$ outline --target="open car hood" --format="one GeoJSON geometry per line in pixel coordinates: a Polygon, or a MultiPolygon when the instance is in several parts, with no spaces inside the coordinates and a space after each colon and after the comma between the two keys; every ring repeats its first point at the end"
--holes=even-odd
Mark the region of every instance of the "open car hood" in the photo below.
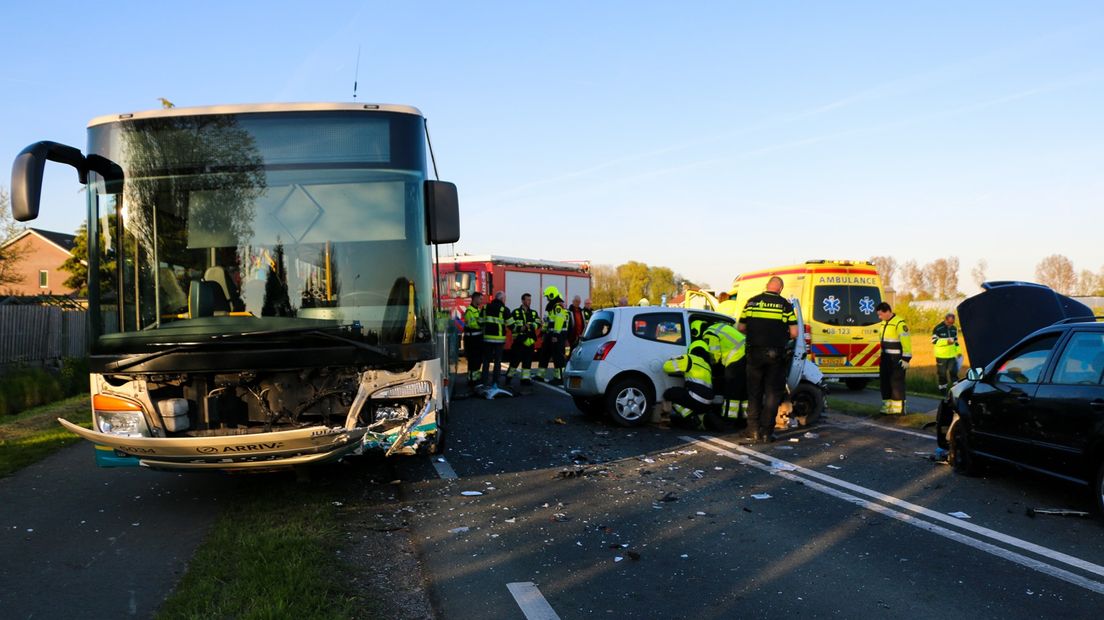
{"type": "Polygon", "coordinates": [[[971,366],[976,367],[986,367],[994,359],[1028,334],[1066,318],[1094,316],[1088,306],[1056,292],[1048,287],[1038,284],[1026,282],[1001,281],[982,283],[983,292],[965,300],[956,307],[971,366]]]}

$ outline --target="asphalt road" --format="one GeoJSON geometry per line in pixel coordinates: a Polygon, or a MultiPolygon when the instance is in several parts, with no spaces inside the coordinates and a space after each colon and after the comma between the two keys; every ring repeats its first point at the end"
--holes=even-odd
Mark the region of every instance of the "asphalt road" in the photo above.
{"type": "Polygon", "coordinates": [[[182,576],[193,553],[217,515],[220,506],[229,500],[241,479],[215,475],[181,475],[134,469],[97,469],[91,445],[81,442],[0,481],[0,618],[149,618],[182,576]]]}
{"type": "Polygon", "coordinates": [[[404,504],[429,581],[430,594],[442,618],[657,617],[690,618],[779,617],[1037,618],[1095,616],[1104,597],[1104,541],[1097,518],[1027,516],[1030,507],[1089,508],[1079,488],[1001,471],[984,478],[965,478],[926,458],[935,447],[933,437],[834,413],[812,430],[800,430],[769,446],[739,447],[732,437],[689,434],[657,425],[628,430],[580,414],[564,394],[540,385],[531,394],[512,399],[456,401],[453,406],[450,443],[442,462],[433,463],[449,478],[439,478],[422,463],[410,460],[402,471],[404,504]]]}
{"type": "MultiPolygon", "coordinates": [[[[1027,516],[1028,507],[1089,508],[1081,489],[1045,479],[998,471],[981,478],[965,478],[926,458],[935,447],[931,435],[883,426],[873,421],[831,413],[817,428],[796,430],[773,445],[746,447],[725,436],[672,430],[661,424],[628,430],[582,414],[562,392],[540,385],[514,399],[454,401],[447,449],[441,459],[409,458],[382,465],[379,473],[358,471],[359,480],[397,494],[390,517],[375,503],[368,511],[405,526],[420,558],[429,593],[440,618],[670,617],[678,618],[783,617],[1095,617],[1104,589],[1104,543],[1098,518],[1027,516]]],[[[88,446],[79,443],[0,482],[0,617],[149,617],[171,591],[222,506],[258,477],[98,469],[88,446]]],[[[362,499],[350,491],[349,507],[362,499]]]]}

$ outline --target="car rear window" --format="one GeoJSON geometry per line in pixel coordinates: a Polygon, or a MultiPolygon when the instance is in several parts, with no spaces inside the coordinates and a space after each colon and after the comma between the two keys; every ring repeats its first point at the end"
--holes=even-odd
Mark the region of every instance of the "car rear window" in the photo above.
{"type": "Polygon", "coordinates": [[[875,307],[882,301],[878,288],[874,286],[840,285],[821,285],[814,288],[813,311],[813,319],[818,322],[838,326],[866,326],[878,323],[875,307]]]}
{"type": "Polygon", "coordinates": [[[594,313],[587,324],[586,329],[581,339],[585,341],[600,338],[609,334],[612,330],[614,319],[614,313],[607,310],[600,310],[594,313]]]}
{"type": "Polygon", "coordinates": [[[637,314],[633,319],[632,330],[633,335],[643,339],[673,344],[686,345],[686,340],[681,313],[661,312],[637,314]]]}

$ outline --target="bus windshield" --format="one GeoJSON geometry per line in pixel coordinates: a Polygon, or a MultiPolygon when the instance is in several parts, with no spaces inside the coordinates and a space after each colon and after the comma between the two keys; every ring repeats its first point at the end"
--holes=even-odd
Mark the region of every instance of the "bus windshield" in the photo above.
{"type": "Polygon", "coordinates": [[[90,152],[106,157],[123,169],[122,183],[91,175],[90,262],[90,308],[96,329],[93,352],[133,351],[180,342],[194,343],[225,335],[311,328],[340,330],[343,336],[366,344],[400,346],[431,341],[431,284],[422,195],[425,173],[424,148],[420,117],[401,113],[328,111],[170,117],[116,122],[90,128],[90,152]]]}

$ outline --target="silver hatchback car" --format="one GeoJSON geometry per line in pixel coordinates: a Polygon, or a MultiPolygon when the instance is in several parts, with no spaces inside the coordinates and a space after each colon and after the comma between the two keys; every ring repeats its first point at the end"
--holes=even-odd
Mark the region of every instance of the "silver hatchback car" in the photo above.
{"type": "MultiPolygon", "coordinates": [[[[565,386],[578,408],[588,414],[606,414],[622,426],[636,426],[646,423],[651,417],[652,409],[668,388],[683,384],[683,378],[669,376],[663,370],[663,362],[686,352],[690,339],[689,324],[701,319],[708,325],[718,322],[733,323],[732,317],[706,310],[649,306],[600,309],[591,318],[581,339],[567,363],[565,371],[565,386]]],[[[800,338],[795,342],[787,382],[789,414],[802,426],[814,423],[824,411],[826,391],[823,375],[813,362],[806,363],[806,343],[800,338]]],[[[804,332],[798,310],[799,334],[804,332]]]]}
{"type": "Polygon", "coordinates": [[[565,387],[581,411],[593,414],[607,413],[615,422],[625,426],[635,426],[648,422],[653,407],[667,388],[682,384],[682,379],[667,375],[663,370],[664,362],[685,352],[690,340],[689,322],[700,319],[709,324],[720,322],[734,323],[731,317],[703,310],[652,306],[599,309],[591,318],[579,344],[572,353],[565,370],[565,387]]]}

